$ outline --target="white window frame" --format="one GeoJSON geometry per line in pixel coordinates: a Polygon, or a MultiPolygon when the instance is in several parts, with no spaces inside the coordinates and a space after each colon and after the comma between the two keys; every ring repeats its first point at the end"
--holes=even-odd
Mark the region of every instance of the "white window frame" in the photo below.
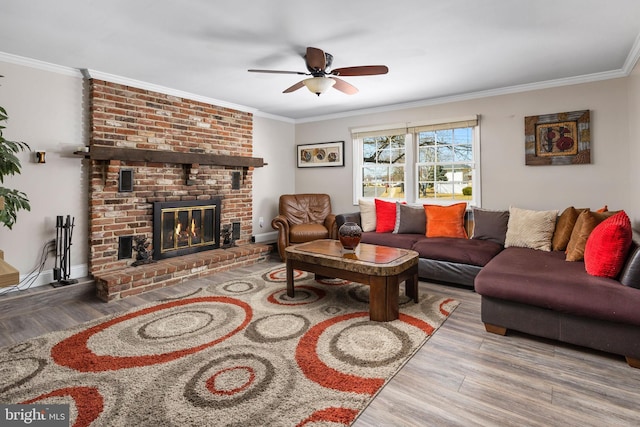
{"type": "Polygon", "coordinates": [[[412,150],[410,149],[411,143],[410,139],[406,133],[406,123],[397,124],[355,129],[350,130],[352,134],[353,160],[353,180],[354,184],[353,193],[353,204],[357,206],[359,199],[374,199],[371,197],[363,197],[362,192],[363,185],[362,178],[363,138],[378,135],[396,135],[400,132],[405,135],[405,153],[404,172],[405,194],[405,199],[385,198],[390,201],[396,200],[401,201],[406,199],[408,186],[407,178],[413,173],[410,171],[413,166],[413,157],[409,154],[412,150]]]}
{"type": "Polygon", "coordinates": [[[379,134],[393,135],[397,133],[399,129],[405,129],[405,197],[404,201],[411,204],[434,204],[447,205],[465,201],[469,207],[481,207],[481,201],[480,128],[479,115],[475,115],[448,119],[442,119],[429,121],[386,125],[365,128],[351,129],[353,144],[353,204],[357,206],[359,199],[368,199],[362,195],[362,173],[363,137],[379,134]],[[461,122],[476,123],[471,126],[464,126],[473,128],[473,140],[472,144],[473,160],[470,164],[472,168],[472,184],[473,188],[471,200],[433,198],[435,199],[420,199],[418,189],[418,144],[415,135],[421,129],[432,126],[437,126],[447,130],[447,124],[458,127],[461,122]]]}

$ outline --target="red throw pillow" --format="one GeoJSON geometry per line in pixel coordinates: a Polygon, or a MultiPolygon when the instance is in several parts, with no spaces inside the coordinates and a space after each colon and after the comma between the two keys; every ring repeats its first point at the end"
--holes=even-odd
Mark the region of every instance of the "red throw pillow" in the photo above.
{"type": "Polygon", "coordinates": [[[381,233],[387,232],[391,232],[394,230],[396,219],[396,202],[390,202],[378,199],[375,199],[376,217],[376,232],[381,233]]]}
{"type": "Polygon", "coordinates": [[[591,275],[612,278],[616,278],[620,272],[623,266],[630,246],[632,241],[632,229],[629,217],[624,211],[620,212],[606,219],[595,227],[589,236],[585,247],[584,256],[584,260],[586,271],[591,275]]]}
{"type": "Polygon", "coordinates": [[[467,206],[464,202],[448,206],[432,205],[424,205],[427,221],[426,237],[444,237],[467,238],[468,236],[464,227],[464,216],[467,206]]]}

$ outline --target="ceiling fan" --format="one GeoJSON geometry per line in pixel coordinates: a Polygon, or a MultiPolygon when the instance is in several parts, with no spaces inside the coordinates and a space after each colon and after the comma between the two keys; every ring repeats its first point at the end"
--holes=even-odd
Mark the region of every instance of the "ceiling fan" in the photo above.
{"type": "Polygon", "coordinates": [[[312,47],[307,47],[305,56],[304,56],[308,72],[294,71],[271,70],[249,69],[250,72],[306,75],[311,77],[303,80],[284,90],[283,93],[290,93],[305,86],[313,93],[319,96],[331,87],[350,95],[357,93],[358,89],[354,86],[335,76],[360,76],[386,74],[388,71],[388,67],[383,65],[376,65],[358,66],[338,68],[330,70],[333,58],[331,54],[325,52],[320,49],[312,47]]]}

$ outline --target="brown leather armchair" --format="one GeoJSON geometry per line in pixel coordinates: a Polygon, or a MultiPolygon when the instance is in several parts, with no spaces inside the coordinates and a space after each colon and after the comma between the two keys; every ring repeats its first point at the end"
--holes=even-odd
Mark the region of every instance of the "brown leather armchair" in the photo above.
{"type": "Polygon", "coordinates": [[[278,230],[278,251],[282,261],[286,260],[285,248],[293,244],[328,238],[337,239],[337,228],[334,215],[331,211],[331,205],[330,196],[326,194],[292,194],[279,196],[279,215],[273,219],[271,224],[274,229],[278,230]]]}

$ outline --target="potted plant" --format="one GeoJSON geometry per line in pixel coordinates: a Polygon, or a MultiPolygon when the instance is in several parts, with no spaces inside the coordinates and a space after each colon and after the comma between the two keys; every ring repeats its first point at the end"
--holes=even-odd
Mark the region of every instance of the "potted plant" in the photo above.
{"type": "Polygon", "coordinates": [[[9,119],[6,110],[0,106],[0,207],[0,223],[11,229],[16,220],[17,212],[22,209],[30,211],[30,205],[26,194],[14,189],[9,189],[1,185],[4,184],[4,178],[9,175],[21,174],[21,166],[20,161],[16,155],[18,152],[26,150],[31,151],[29,146],[25,142],[11,141],[5,139],[3,135],[4,123],[9,119]]]}

